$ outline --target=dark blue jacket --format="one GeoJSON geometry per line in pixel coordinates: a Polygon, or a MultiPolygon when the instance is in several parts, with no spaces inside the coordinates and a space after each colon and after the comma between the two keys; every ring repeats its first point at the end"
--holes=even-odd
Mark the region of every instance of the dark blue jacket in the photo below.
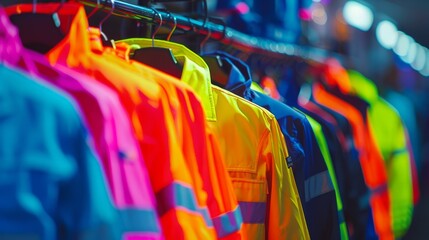
{"type": "Polygon", "coordinates": [[[89,136],[73,101],[49,85],[39,82],[16,70],[10,69],[0,63],[0,133],[0,239],[118,239],[120,235],[117,213],[112,204],[106,187],[102,170],[96,157],[90,146],[89,136]]]}

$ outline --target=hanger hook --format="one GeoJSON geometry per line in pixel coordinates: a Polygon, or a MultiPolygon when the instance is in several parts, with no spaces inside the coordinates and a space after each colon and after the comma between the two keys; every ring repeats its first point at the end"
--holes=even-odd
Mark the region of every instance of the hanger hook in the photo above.
{"type": "Polygon", "coordinates": [[[115,0],[110,0],[112,5],[111,6],[111,11],[100,21],[99,26],[100,31],[102,34],[102,26],[105,21],[113,14],[115,7],[115,0]]]}
{"type": "Polygon", "coordinates": [[[205,26],[209,16],[208,15],[208,11],[207,0],[203,0],[202,3],[203,4],[204,18],[203,27],[205,26]]]}
{"type": "MultiPolygon", "coordinates": [[[[203,7],[205,16],[204,17],[203,28],[205,28],[208,21],[208,15],[207,0],[203,0],[202,3],[203,3],[203,7]]],[[[202,54],[203,52],[203,48],[206,43],[209,39],[211,35],[211,31],[210,28],[207,28],[208,32],[206,37],[204,38],[200,44],[200,50],[202,54]]]]}
{"type": "Polygon", "coordinates": [[[154,12],[154,16],[157,15],[158,15],[160,20],[160,24],[157,27],[153,32],[151,37],[152,39],[152,47],[154,47],[154,40],[156,35],[160,29],[162,25],[163,21],[162,16],[156,9],[152,8],[152,9],[154,12]]]}
{"type": "Polygon", "coordinates": [[[204,46],[211,36],[211,31],[208,27],[208,32],[206,37],[204,38],[200,44],[200,50],[202,54],[203,52],[203,48],[204,46]]]}
{"type": "MultiPolygon", "coordinates": [[[[33,0],[32,5],[32,13],[35,14],[36,12],[37,4],[37,0],[33,0]]],[[[61,8],[62,8],[65,3],[65,0],[61,0],[60,5],[54,12],[54,13],[58,13],[61,8]]]]}
{"type": "MultiPolygon", "coordinates": [[[[202,28],[204,29],[205,28],[209,18],[208,15],[207,0],[203,0],[202,2],[203,4],[203,8],[205,16],[204,15],[204,20],[202,28]]],[[[209,39],[211,35],[211,31],[210,28],[207,27],[207,31],[208,31],[207,35],[202,41],[200,44],[200,50],[202,54],[203,52],[203,48],[206,43],[209,39]]]]}
{"type": "Polygon", "coordinates": [[[166,40],[169,41],[170,41],[171,38],[173,34],[176,29],[177,25],[177,20],[175,16],[170,13],[169,12],[170,16],[172,16],[174,23],[174,25],[172,29],[168,35],[166,40]]]}
{"type": "MultiPolygon", "coordinates": [[[[58,13],[63,6],[64,6],[65,2],[65,0],[61,0],[59,7],[54,11],[54,14],[58,13]]],[[[34,9],[35,11],[35,8],[34,9]]]]}
{"type": "Polygon", "coordinates": [[[87,19],[91,18],[99,9],[100,7],[100,0],[97,0],[97,4],[95,8],[88,14],[87,19]]]}

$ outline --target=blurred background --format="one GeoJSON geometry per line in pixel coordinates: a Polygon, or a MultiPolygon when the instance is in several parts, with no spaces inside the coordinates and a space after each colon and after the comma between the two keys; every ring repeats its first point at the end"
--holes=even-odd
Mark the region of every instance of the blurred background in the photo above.
{"type": "Polygon", "coordinates": [[[339,58],[345,67],[356,69],[375,82],[379,89],[381,95],[398,110],[409,131],[414,152],[420,181],[421,199],[415,209],[413,221],[410,230],[404,239],[426,239],[429,234],[429,193],[428,189],[429,171],[429,52],[429,1],[423,0],[369,0],[365,1],[345,0],[293,0],[289,1],[271,0],[260,1],[254,0],[224,0],[210,1],[211,14],[225,18],[228,26],[249,34],[284,42],[326,50],[325,54],[339,58]]]}

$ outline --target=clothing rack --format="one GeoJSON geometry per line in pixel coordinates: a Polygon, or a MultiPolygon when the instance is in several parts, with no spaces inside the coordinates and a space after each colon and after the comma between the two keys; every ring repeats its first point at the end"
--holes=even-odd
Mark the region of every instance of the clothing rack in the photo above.
{"type": "Polygon", "coordinates": [[[154,10],[150,8],[139,6],[118,0],[76,0],[85,5],[93,7],[102,7],[105,11],[112,12],[112,14],[135,19],[145,19],[149,21],[159,21],[159,15],[161,15],[162,21],[162,25],[168,24],[174,26],[174,17],[176,20],[176,27],[185,31],[193,31],[205,35],[210,34],[210,38],[217,40],[227,45],[233,46],[239,49],[256,53],[260,53],[280,57],[285,56],[296,57],[304,59],[310,59],[314,61],[321,62],[329,56],[333,56],[328,51],[321,49],[299,46],[291,44],[280,43],[275,41],[252,36],[240,32],[225,26],[208,21],[197,20],[176,14],[164,12],[159,10],[154,10]]]}

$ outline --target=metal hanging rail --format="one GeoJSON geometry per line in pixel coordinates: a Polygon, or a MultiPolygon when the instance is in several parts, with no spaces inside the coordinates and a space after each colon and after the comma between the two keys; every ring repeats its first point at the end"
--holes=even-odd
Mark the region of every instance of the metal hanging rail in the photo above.
{"type": "Polygon", "coordinates": [[[246,51],[252,51],[252,52],[272,55],[291,56],[322,62],[329,55],[327,51],[320,49],[312,48],[308,48],[291,44],[280,43],[275,41],[256,37],[248,35],[222,25],[207,21],[204,25],[203,21],[186,17],[176,14],[159,11],[155,12],[153,9],[128,3],[123,1],[117,0],[76,0],[87,6],[103,8],[106,11],[111,11],[113,6],[113,14],[135,19],[144,19],[150,21],[157,21],[159,24],[159,13],[162,18],[162,25],[166,24],[173,25],[176,17],[177,28],[187,31],[193,31],[205,35],[210,34],[210,38],[246,51]]]}

